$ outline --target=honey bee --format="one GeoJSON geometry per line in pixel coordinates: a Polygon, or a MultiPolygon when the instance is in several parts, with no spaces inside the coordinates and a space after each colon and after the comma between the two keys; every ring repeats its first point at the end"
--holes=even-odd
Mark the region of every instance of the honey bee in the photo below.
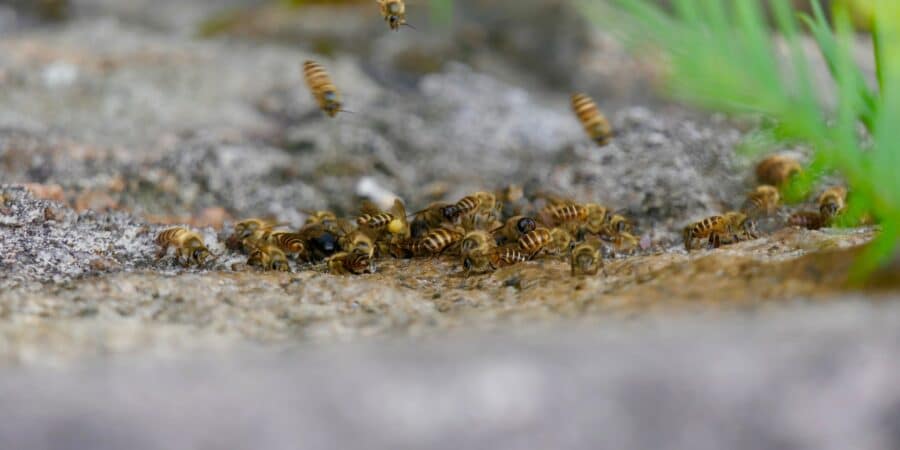
{"type": "Polygon", "coordinates": [[[608,209],[596,203],[589,203],[584,205],[584,207],[587,211],[587,215],[585,219],[574,228],[576,240],[583,240],[585,232],[597,235],[601,234],[606,228],[608,217],[608,209]]]}
{"type": "Polygon", "coordinates": [[[622,232],[615,235],[612,240],[616,253],[621,254],[631,254],[639,246],[639,239],[635,236],[628,232],[622,232]]]}
{"type": "Polygon", "coordinates": [[[492,236],[488,233],[482,230],[478,230],[467,233],[460,242],[460,251],[464,269],[467,275],[471,273],[480,273],[490,270],[491,266],[491,260],[490,256],[495,247],[495,242],[492,236]]]}
{"type": "Polygon", "coordinates": [[[726,234],[730,234],[731,230],[729,221],[723,216],[718,215],[707,217],[684,228],[683,233],[684,244],[687,251],[692,251],[694,240],[707,238],[709,247],[719,247],[721,240],[721,235],[726,234]]]}
{"type": "Polygon", "coordinates": [[[596,275],[599,270],[603,265],[600,241],[592,240],[594,241],[587,242],[580,244],[573,249],[570,256],[571,276],[582,275],[596,275]]]}
{"type": "Polygon", "coordinates": [[[444,227],[431,230],[420,239],[412,244],[412,250],[414,254],[424,256],[434,256],[440,254],[461,240],[465,236],[459,230],[444,227]]]}
{"type": "Polygon", "coordinates": [[[279,225],[275,222],[269,220],[256,218],[241,220],[233,225],[234,232],[225,240],[226,247],[232,250],[245,250],[244,245],[244,240],[252,239],[255,234],[258,237],[279,225]]]}
{"type": "Polygon", "coordinates": [[[525,197],[524,190],[520,185],[515,184],[511,184],[499,190],[495,195],[502,206],[502,211],[505,216],[511,216],[522,215],[529,205],[527,198],[525,197]]]}
{"type": "Polygon", "coordinates": [[[780,192],[776,187],[769,185],[760,185],[755,188],[747,197],[742,209],[745,213],[752,216],[769,215],[773,214],[778,208],[780,201],[780,192]]]}
{"type": "Polygon", "coordinates": [[[332,82],[329,75],[325,69],[316,62],[308,60],[304,62],[303,69],[305,80],[320,108],[324,112],[330,117],[335,117],[338,112],[342,111],[342,106],[337,88],[332,82]]]}
{"type": "Polygon", "coordinates": [[[406,21],[405,12],[405,4],[403,0],[376,0],[379,4],[382,16],[389,26],[391,30],[398,31],[400,26],[404,25],[409,26],[406,21]]]}
{"type": "Polygon", "coordinates": [[[514,248],[508,247],[498,247],[489,253],[490,262],[491,266],[496,269],[513,265],[518,263],[525,262],[529,259],[528,255],[514,248]]]}
{"type": "Polygon", "coordinates": [[[830,220],[834,218],[841,213],[845,209],[847,193],[846,187],[836,186],[822,192],[818,198],[819,211],[823,219],[830,220]]]}
{"type": "Polygon", "coordinates": [[[164,256],[167,252],[170,246],[176,248],[176,260],[185,267],[192,263],[200,266],[205,264],[206,260],[211,254],[205,245],[202,236],[198,233],[182,227],[175,227],[163,231],[158,234],[156,238],[156,242],[161,248],[158,254],[158,258],[164,256]]]}
{"type": "Polygon", "coordinates": [[[550,230],[551,242],[546,247],[549,254],[556,256],[561,256],[569,252],[572,248],[575,242],[571,233],[564,228],[556,227],[550,230]]]}
{"type": "Polygon", "coordinates": [[[540,227],[521,236],[518,240],[518,245],[521,250],[532,258],[538,254],[543,248],[552,242],[551,232],[546,228],[540,227]]]}
{"type": "Polygon", "coordinates": [[[614,236],[625,233],[629,233],[629,234],[633,232],[633,226],[629,220],[623,216],[618,214],[614,214],[616,215],[611,216],[606,227],[607,235],[614,236]]]}
{"type": "Polygon", "coordinates": [[[377,206],[368,201],[364,201],[361,208],[361,215],[357,217],[356,221],[359,226],[378,231],[383,229],[395,219],[394,215],[380,210],[377,206]]]}
{"type": "Polygon", "coordinates": [[[306,245],[304,237],[300,233],[296,233],[287,231],[274,231],[269,233],[265,240],[269,243],[277,247],[289,256],[295,257],[306,256],[306,245]]]}
{"type": "Polygon", "coordinates": [[[367,254],[359,252],[339,252],[334,254],[327,259],[327,265],[330,273],[343,275],[352,274],[375,273],[374,264],[372,260],[367,254]]]}
{"type": "Polygon", "coordinates": [[[491,233],[494,235],[498,243],[513,242],[517,242],[520,237],[527,233],[536,229],[537,223],[533,218],[524,216],[515,216],[508,219],[502,227],[494,229],[491,233]]]}
{"type": "Polygon", "coordinates": [[[608,145],[613,135],[612,129],[606,117],[602,114],[594,101],[587,95],[580,93],[572,94],[571,101],[572,107],[587,134],[595,143],[601,147],[608,145]]]}
{"type": "Polygon", "coordinates": [[[305,225],[297,232],[305,241],[307,252],[307,256],[314,261],[319,261],[339,251],[340,247],[337,235],[337,231],[328,227],[321,223],[316,224],[305,225]]]}
{"type": "Polygon", "coordinates": [[[762,160],[756,167],[756,175],[759,182],[765,184],[781,187],[793,177],[801,172],[802,168],[799,162],[795,159],[786,155],[772,155],[762,160]]]}
{"type": "Polygon", "coordinates": [[[804,228],[810,230],[817,230],[825,226],[828,219],[822,216],[821,212],[813,211],[800,211],[791,215],[788,220],[788,225],[804,228]]]}
{"type": "Polygon", "coordinates": [[[458,201],[455,205],[459,211],[459,214],[464,216],[474,214],[481,214],[490,215],[495,213],[498,208],[499,204],[496,197],[493,193],[481,191],[465,197],[458,201]]]}
{"type": "Polygon", "coordinates": [[[755,239],[758,238],[755,222],[744,213],[732,211],[725,214],[725,218],[729,222],[731,230],[733,234],[732,239],[736,241],[755,239]]]}
{"type": "Polygon", "coordinates": [[[433,203],[423,210],[414,213],[413,221],[410,224],[410,233],[413,238],[418,238],[425,234],[429,229],[439,227],[445,224],[452,224],[456,223],[461,213],[459,207],[455,204],[450,204],[441,202],[433,203]]]}
{"type": "Polygon", "coordinates": [[[269,270],[286,272],[290,271],[290,267],[286,254],[278,247],[271,244],[262,244],[252,249],[247,261],[247,265],[257,267],[265,270],[269,270]]]}
{"type": "Polygon", "coordinates": [[[571,222],[583,222],[588,218],[589,210],[580,204],[570,203],[551,204],[547,205],[542,211],[542,215],[547,223],[554,225],[559,225],[571,222]]]}
{"type": "Polygon", "coordinates": [[[306,225],[317,224],[323,224],[331,227],[336,226],[338,219],[336,215],[332,211],[316,210],[310,211],[304,211],[307,215],[305,222],[306,225]]]}
{"type": "Polygon", "coordinates": [[[343,235],[339,240],[340,247],[346,252],[351,253],[359,253],[364,254],[370,259],[374,257],[376,247],[372,239],[365,233],[359,230],[355,230],[343,235]]]}

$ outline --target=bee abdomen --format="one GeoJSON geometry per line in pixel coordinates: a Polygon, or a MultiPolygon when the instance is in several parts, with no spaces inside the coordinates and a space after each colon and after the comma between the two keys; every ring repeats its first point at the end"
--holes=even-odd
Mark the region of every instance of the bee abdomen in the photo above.
{"type": "Polygon", "coordinates": [[[612,131],[608,121],[591,98],[584,94],[579,93],[572,96],[572,108],[588,134],[598,145],[604,146],[609,143],[612,136],[612,131]]]}
{"type": "Polygon", "coordinates": [[[797,226],[811,230],[815,230],[823,227],[825,220],[819,212],[809,211],[800,211],[790,216],[788,223],[793,226],[797,226]]]}
{"type": "Polygon", "coordinates": [[[452,231],[444,229],[436,229],[428,232],[419,242],[415,244],[415,253],[420,254],[427,254],[434,255],[440,253],[448,247],[461,239],[461,235],[452,231]]]}
{"type": "Polygon", "coordinates": [[[394,219],[393,215],[386,213],[382,213],[378,214],[363,214],[357,218],[357,225],[368,227],[374,229],[379,229],[385,227],[394,219]]]}
{"type": "Polygon", "coordinates": [[[551,241],[551,236],[549,230],[543,228],[539,228],[525,234],[519,238],[518,243],[520,248],[525,252],[531,254],[537,253],[544,246],[551,241]]]}
{"type": "Polygon", "coordinates": [[[177,227],[164,230],[157,235],[156,242],[158,245],[163,246],[167,245],[177,239],[181,235],[188,231],[182,227],[177,227]]]}
{"type": "Polygon", "coordinates": [[[304,253],[305,249],[305,244],[303,236],[298,233],[276,233],[271,235],[270,236],[270,240],[283,251],[287,253],[294,254],[304,253]]]}
{"type": "Polygon", "coordinates": [[[460,215],[466,214],[473,211],[478,207],[480,202],[476,197],[472,196],[466,196],[457,202],[455,205],[458,209],[460,215]]]}
{"type": "Polygon", "coordinates": [[[506,247],[508,248],[499,248],[492,252],[492,263],[497,268],[509,266],[518,263],[527,261],[529,259],[527,255],[515,249],[506,247]]]}

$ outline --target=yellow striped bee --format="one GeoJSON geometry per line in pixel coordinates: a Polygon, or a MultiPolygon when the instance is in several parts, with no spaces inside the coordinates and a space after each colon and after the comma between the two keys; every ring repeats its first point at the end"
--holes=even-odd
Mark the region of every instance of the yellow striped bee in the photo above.
{"type": "Polygon", "coordinates": [[[233,225],[234,232],[225,240],[226,247],[232,250],[244,250],[244,241],[251,238],[255,234],[270,231],[278,225],[276,222],[270,220],[257,218],[252,218],[239,221],[233,225]]]}
{"type": "Polygon", "coordinates": [[[831,220],[844,211],[846,203],[847,193],[846,187],[836,186],[822,192],[818,198],[818,203],[821,216],[826,219],[831,220]]]}
{"type": "Polygon", "coordinates": [[[772,215],[777,209],[780,202],[780,192],[776,187],[769,185],[760,185],[755,188],[748,196],[742,208],[745,213],[753,217],[772,215]]]}
{"type": "Polygon", "coordinates": [[[551,255],[560,256],[567,254],[572,248],[575,241],[571,233],[564,228],[554,227],[550,232],[551,242],[546,247],[547,252],[551,255]]]}
{"type": "Polygon", "coordinates": [[[599,270],[603,265],[602,258],[601,245],[599,241],[594,240],[580,244],[573,249],[570,256],[571,273],[573,276],[580,275],[596,275],[599,270]]]}
{"type": "Polygon", "coordinates": [[[494,269],[497,269],[513,265],[519,263],[525,262],[529,259],[528,255],[514,248],[508,247],[498,247],[491,252],[489,256],[491,265],[494,269]]]}
{"type": "Polygon", "coordinates": [[[400,26],[404,25],[409,26],[406,21],[405,4],[403,0],[377,0],[380,7],[381,13],[384,19],[388,24],[391,30],[398,31],[400,26]]]}
{"type": "Polygon", "coordinates": [[[299,233],[284,231],[271,231],[266,238],[266,241],[282,250],[286,255],[297,258],[300,257],[306,258],[306,245],[304,236],[299,233]]]}
{"type": "Polygon", "coordinates": [[[715,216],[707,217],[684,228],[683,233],[684,244],[687,251],[692,251],[694,240],[708,238],[708,245],[712,247],[718,247],[721,242],[721,236],[732,233],[729,221],[723,216],[717,215],[715,216]]]}
{"type": "Polygon", "coordinates": [[[795,159],[786,155],[772,155],[762,160],[756,167],[756,175],[759,182],[765,184],[781,187],[785,185],[790,179],[800,173],[802,170],[800,163],[795,159]]]}
{"type": "Polygon", "coordinates": [[[418,238],[425,234],[429,229],[439,227],[445,224],[452,224],[456,223],[461,213],[459,207],[455,204],[451,204],[440,202],[430,204],[428,207],[413,214],[413,219],[410,225],[410,233],[413,238],[418,238]]]}
{"type": "Polygon", "coordinates": [[[588,209],[581,205],[574,203],[559,203],[557,204],[550,204],[544,207],[541,214],[546,218],[546,222],[557,226],[562,224],[576,221],[581,222],[587,219],[589,213],[588,209]]]}
{"type": "Polygon", "coordinates": [[[198,233],[182,227],[175,227],[163,231],[158,234],[156,238],[156,242],[161,248],[158,257],[164,256],[170,247],[176,248],[176,260],[185,267],[192,263],[199,266],[204,264],[206,260],[211,254],[205,245],[202,236],[198,233]]]}
{"type": "Polygon", "coordinates": [[[290,271],[290,266],[287,258],[284,252],[276,246],[271,244],[262,244],[251,251],[247,261],[247,265],[257,267],[263,270],[267,270],[287,272],[290,271]]]}
{"type": "Polygon", "coordinates": [[[572,94],[571,102],[573,110],[581,123],[584,129],[591,139],[598,145],[602,147],[608,145],[613,136],[613,132],[609,123],[605,116],[601,113],[595,102],[585,94],[581,93],[572,94]]]}
{"type": "Polygon", "coordinates": [[[327,260],[327,265],[330,273],[342,275],[353,274],[374,273],[375,269],[373,261],[367,254],[359,252],[338,252],[331,256],[327,260]]]}
{"type": "Polygon", "coordinates": [[[525,234],[518,239],[518,244],[523,253],[527,254],[532,258],[538,254],[543,248],[551,243],[552,239],[550,231],[546,228],[540,227],[525,234]]]}
{"type": "Polygon", "coordinates": [[[359,253],[364,254],[369,258],[373,258],[375,253],[375,244],[369,236],[360,230],[353,230],[339,238],[340,247],[346,252],[351,253],[359,253]]]}
{"type": "Polygon", "coordinates": [[[307,60],[303,66],[304,78],[320,109],[330,117],[335,117],[338,112],[342,111],[342,105],[340,101],[339,93],[326,70],[319,64],[313,61],[307,60]]]}
{"type": "Polygon", "coordinates": [[[439,255],[450,247],[459,242],[464,236],[462,233],[454,229],[446,228],[438,228],[429,231],[420,239],[412,244],[412,250],[414,254],[422,256],[432,256],[439,255]]]}
{"type": "Polygon", "coordinates": [[[490,256],[495,247],[495,242],[493,236],[482,230],[478,230],[467,233],[460,242],[460,254],[466,274],[484,272],[491,269],[491,261],[490,256]]]}
{"type": "Polygon", "coordinates": [[[502,227],[494,229],[491,232],[499,243],[512,242],[517,242],[519,238],[525,234],[534,230],[537,228],[537,223],[533,218],[524,216],[515,216],[506,220],[506,222],[502,227]]]}

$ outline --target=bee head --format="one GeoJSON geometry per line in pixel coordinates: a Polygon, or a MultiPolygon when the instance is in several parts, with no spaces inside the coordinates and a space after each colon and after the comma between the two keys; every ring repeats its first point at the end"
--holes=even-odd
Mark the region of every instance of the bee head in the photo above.
{"type": "Polygon", "coordinates": [[[838,210],[838,205],[834,202],[826,202],[820,206],[820,212],[823,217],[831,217],[837,214],[838,210]]]}
{"type": "Polygon", "coordinates": [[[441,208],[441,213],[445,219],[452,222],[456,220],[460,214],[460,210],[459,207],[455,205],[448,205],[441,208]]]}
{"type": "Polygon", "coordinates": [[[326,91],[323,95],[324,102],[324,106],[323,108],[330,117],[333,117],[341,110],[342,106],[341,102],[339,101],[337,93],[334,91],[326,91]]]}
{"type": "Polygon", "coordinates": [[[536,229],[536,224],[535,220],[529,217],[525,217],[518,220],[516,224],[516,227],[519,233],[525,234],[536,229]]]}
{"type": "Polygon", "coordinates": [[[191,259],[195,261],[199,265],[203,265],[208,257],[210,256],[210,252],[205,248],[195,248],[191,255],[191,259]]]}
{"type": "Polygon", "coordinates": [[[285,272],[289,271],[289,264],[284,260],[278,259],[272,262],[272,269],[276,271],[281,271],[285,272]]]}

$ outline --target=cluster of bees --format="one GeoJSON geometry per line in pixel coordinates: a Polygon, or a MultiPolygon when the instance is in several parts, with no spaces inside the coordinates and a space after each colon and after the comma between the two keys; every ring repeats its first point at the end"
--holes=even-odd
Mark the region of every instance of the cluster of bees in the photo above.
{"type": "MultiPolygon", "coordinates": [[[[698,240],[706,239],[709,247],[716,248],[722,245],[758,238],[755,219],[776,215],[781,205],[781,192],[802,170],[801,164],[795,159],[786,155],[773,155],[761,161],[756,168],[756,175],[759,185],[749,193],[740,211],[730,211],[723,214],[705,218],[684,228],[683,237],[686,250],[690,251],[698,240]]],[[[847,190],[841,186],[834,186],[824,190],[817,198],[818,211],[805,210],[794,213],[787,218],[788,225],[809,229],[817,229],[835,224],[846,210],[847,190]]]]}
{"type": "MultiPolygon", "coordinates": [[[[569,259],[573,274],[596,274],[602,265],[603,250],[609,249],[620,254],[631,253],[638,245],[631,222],[621,215],[611,213],[604,207],[594,203],[582,204],[544,193],[538,203],[524,202],[521,188],[511,186],[499,192],[478,192],[451,203],[438,202],[409,215],[402,201],[396,199],[390,210],[384,211],[369,202],[364,203],[358,216],[352,221],[340,218],[330,211],[310,211],[305,224],[298,230],[289,230],[272,221],[254,218],[237,222],[225,242],[226,248],[247,254],[247,265],[264,270],[290,271],[290,260],[313,267],[320,266],[335,274],[354,274],[373,273],[377,258],[407,258],[448,256],[457,259],[466,275],[488,272],[518,263],[541,258],[569,259]],[[534,206],[543,202],[543,207],[538,210],[534,206]],[[504,211],[511,213],[503,220],[504,211]]],[[[200,233],[177,226],[160,232],[156,239],[161,257],[174,247],[176,260],[183,265],[203,265],[216,258],[206,246],[200,233]]]]}
{"type": "MultiPolygon", "coordinates": [[[[265,270],[290,271],[292,259],[301,264],[324,265],[330,273],[357,274],[374,272],[376,259],[388,257],[402,258],[448,256],[456,258],[466,274],[483,273],[537,258],[560,258],[569,260],[573,276],[596,274],[601,267],[604,253],[631,254],[639,244],[629,220],[596,203],[579,203],[544,193],[534,202],[524,201],[521,188],[509,187],[497,193],[477,192],[454,203],[435,203],[418,212],[407,214],[404,204],[398,198],[388,212],[366,202],[354,221],[342,219],[327,211],[312,211],[300,230],[289,230],[274,222],[261,219],[248,219],[237,223],[225,243],[227,248],[247,254],[247,265],[265,270]]],[[[709,248],[757,238],[756,219],[776,214],[781,203],[781,189],[802,170],[799,162],[787,156],[777,155],[764,160],[755,168],[759,184],[749,195],[739,211],[731,211],[705,218],[682,229],[684,245],[688,252],[705,239],[709,248]]],[[[171,246],[176,249],[176,258],[182,265],[203,265],[215,258],[205,245],[201,235],[185,228],[171,228],[156,236],[163,256],[171,246]]],[[[303,65],[304,79],[319,108],[330,118],[344,111],[339,92],[326,70],[318,62],[306,61],[303,65]]],[[[847,190],[836,186],[819,195],[819,211],[801,211],[790,216],[788,224],[813,229],[830,225],[845,209],[847,190]]],[[[589,138],[601,147],[610,144],[614,134],[609,122],[591,98],[581,92],[571,96],[571,107],[589,138]]],[[[406,25],[406,8],[403,0],[377,0],[382,16],[392,31],[406,25]]]]}

